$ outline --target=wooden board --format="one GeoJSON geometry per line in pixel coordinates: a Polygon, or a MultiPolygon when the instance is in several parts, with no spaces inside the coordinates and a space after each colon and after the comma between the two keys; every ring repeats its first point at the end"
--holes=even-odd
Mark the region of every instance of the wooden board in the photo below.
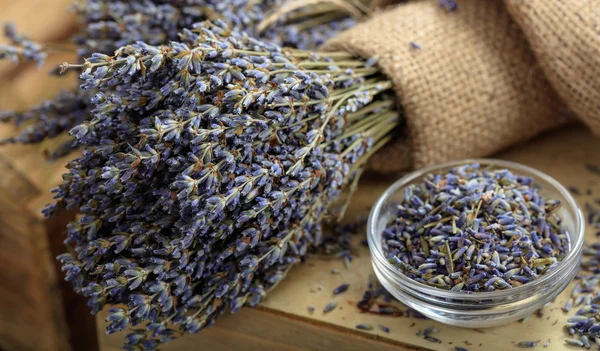
{"type": "Polygon", "coordinates": [[[0,197],[0,279],[1,283],[0,288],[0,350],[68,350],[68,334],[62,307],[54,266],[51,262],[49,243],[45,234],[44,224],[32,216],[10,197],[5,195],[0,197]]]}
{"type": "MultiPolygon", "coordinates": [[[[95,350],[97,346],[94,320],[90,315],[84,299],[74,294],[69,283],[65,281],[55,257],[64,251],[64,229],[67,222],[73,218],[74,213],[66,213],[49,220],[42,216],[41,209],[52,200],[49,190],[57,185],[64,170],[64,161],[52,164],[45,161],[42,151],[57,141],[36,146],[14,146],[0,147],[0,280],[0,351],[46,351],[95,350]]],[[[16,65],[5,61],[0,61],[0,110],[23,110],[53,96],[62,88],[71,87],[76,84],[76,75],[60,78],[48,76],[47,72],[63,61],[75,61],[74,53],[51,54],[47,64],[39,68],[29,64],[16,65]]],[[[0,0],[0,24],[8,21],[16,23],[18,31],[42,42],[66,40],[76,25],[74,16],[67,11],[73,0],[0,0]]],[[[0,138],[14,134],[16,130],[11,124],[0,124],[0,138]]],[[[5,38],[0,38],[0,43],[6,43],[5,38]]]]}
{"type": "MultiPolygon", "coordinates": [[[[501,327],[476,330],[454,327],[426,320],[403,317],[389,317],[360,313],[355,305],[361,298],[372,270],[368,249],[358,244],[364,235],[355,238],[359,251],[349,270],[345,269],[342,261],[314,257],[291,271],[288,276],[267,298],[258,309],[247,309],[234,316],[226,316],[211,329],[176,341],[163,349],[172,351],[196,349],[200,345],[208,350],[221,351],[246,350],[327,350],[331,349],[348,350],[453,350],[455,345],[466,347],[471,351],[510,350],[516,349],[515,341],[541,341],[537,348],[552,351],[565,349],[563,324],[568,317],[559,309],[567,301],[569,288],[547,309],[543,317],[533,316],[524,323],[518,322],[501,327]],[[415,331],[433,325],[441,331],[434,336],[444,341],[440,344],[433,344],[416,335],[415,331]],[[390,328],[391,332],[387,334],[378,329],[368,332],[355,330],[355,326],[360,323],[376,325],[382,324],[390,328]],[[335,298],[330,292],[341,283],[350,283],[349,291],[335,298]],[[334,299],[339,301],[339,307],[326,315],[321,312],[324,306],[334,299]],[[316,306],[316,312],[310,313],[306,308],[310,305],[316,306]],[[330,272],[335,268],[342,273],[334,275],[330,272]],[[549,342],[547,348],[543,348],[544,342],[549,342]],[[323,285],[323,291],[318,290],[319,285],[323,285]]],[[[584,167],[585,162],[600,164],[600,138],[595,138],[584,128],[576,126],[545,135],[533,141],[500,153],[496,157],[526,164],[547,173],[566,185],[573,185],[583,190],[592,188],[595,198],[600,197],[600,176],[588,172],[584,167]]],[[[378,197],[396,178],[372,177],[363,179],[348,213],[349,219],[366,213],[378,197]]],[[[121,342],[122,335],[106,335],[104,331],[106,314],[101,314],[97,321],[101,351],[117,350],[121,342]]],[[[592,229],[588,228],[587,235],[588,240],[597,240],[592,229]]],[[[588,196],[577,196],[581,206],[587,200],[588,196]]]]}

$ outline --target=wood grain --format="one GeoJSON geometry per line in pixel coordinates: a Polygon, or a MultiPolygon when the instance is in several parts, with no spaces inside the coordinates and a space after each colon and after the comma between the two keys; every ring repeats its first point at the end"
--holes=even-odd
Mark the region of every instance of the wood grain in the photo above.
{"type": "Polygon", "coordinates": [[[43,351],[70,350],[67,338],[67,326],[64,319],[62,304],[48,245],[42,223],[32,216],[7,195],[2,195],[0,199],[0,272],[0,333],[0,350],[38,350],[43,351]]]}
{"type": "MultiPolygon", "coordinates": [[[[48,163],[43,156],[43,150],[58,141],[51,141],[35,146],[10,146],[0,147],[0,264],[0,330],[0,351],[42,351],[97,350],[94,318],[90,315],[84,298],[75,295],[70,284],[66,282],[54,257],[64,251],[63,237],[66,224],[75,213],[64,213],[50,220],[44,218],[41,214],[42,207],[52,201],[49,190],[60,183],[60,176],[64,171],[64,159],[56,163],[48,163]]],[[[23,110],[54,96],[61,89],[76,86],[76,76],[60,77],[50,76],[46,73],[64,61],[75,61],[75,54],[52,54],[45,65],[39,68],[29,64],[16,65],[5,61],[0,61],[0,110],[23,110]]],[[[72,0],[28,0],[12,1],[0,0],[0,23],[7,21],[15,22],[19,31],[40,42],[65,41],[76,26],[73,14],[67,12],[72,0]]],[[[17,129],[9,124],[0,124],[0,138],[17,133],[17,129]]],[[[6,40],[1,37],[0,44],[6,40]]]]}
{"type": "MultiPolygon", "coordinates": [[[[367,350],[378,351],[416,351],[425,349],[411,346],[401,343],[391,343],[366,334],[356,333],[324,323],[319,323],[307,318],[300,319],[291,317],[281,313],[261,308],[252,309],[248,307],[235,315],[225,315],[215,326],[202,331],[202,337],[192,336],[186,336],[171,343],[165,350],[176,351],[191,350],[200,345],[207,350],[230,350],[243,351],[266,350],[293,351],[328,350],[361,351],[367,350]]],[[[122,335],[114,334],[103,338],[101,351],[118,350],[122,342],[122,335]]],[[[104,313],[102,318],[107,317],[104,313]]]]}

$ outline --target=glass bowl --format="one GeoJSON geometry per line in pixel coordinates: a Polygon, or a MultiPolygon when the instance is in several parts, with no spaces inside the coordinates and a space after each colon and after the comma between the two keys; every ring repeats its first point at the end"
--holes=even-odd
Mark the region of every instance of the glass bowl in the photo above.
{"type": "Polygon", "coordinates": [[[411,308],[436,321],[457,326],[482,328],[502,325],[526,317],[552,300],[567,287],[578,271],[584,239],[584,218],[582,212],[573,197],[561,184],[549,176],[535,169],[517,163],[492,159],[466,159],[444,163],[415,171],[405,176],[396,182],[380,197],[371,211],[367,227],[368,241],[375,273],[382,285],[396,298],[411,308]],[[514,288],[489,292],[468,293],[444,290],[426,285],[411,279],[386,260],[382,249],[381,234],[396,213],[396,206],[403,198],[403,190],[409,185],[421,182],[424,176],[433,172],[444,173],[451,168],[470,163],[478,163],[483,167],[494,169],[507,169],[515,174],[534,177],[534,184],[541,186],[540,192],[544,197],[559,200],[563,203],[557,212],[570,236],[570,249],[565,258],[552,270],[530,282],[514,288]]]}

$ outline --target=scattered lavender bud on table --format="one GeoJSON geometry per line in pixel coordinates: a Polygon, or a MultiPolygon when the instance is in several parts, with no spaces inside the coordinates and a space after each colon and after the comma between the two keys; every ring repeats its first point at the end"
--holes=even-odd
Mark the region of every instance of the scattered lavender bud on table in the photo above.
{"type": "Polygon", "coordinates": [[[440,331],[432,326],[429,326],[423,330],[422,335],[425,337],[438,332],[440,331]]]}
{"type": "Polygon", "coordinates": [[[308,306],[307,309],[310,313],[313,313],[315,311],[315,307],[313,306],[308,306]]]}
{"type": "Polygon", "coordinates": [[[518,343],[517,346],[521,348],[532,348],[536,346],[537,344],[537,342],[533,341],[522,341],[518,343]]]}
{"type": "Polygon", "coordinates": [[[441,343],[443,342],[439,339],[431,336],[425,336],[424,339],[431,342],[436,343],[441,343]]]}
{"type": "Polygon", "coordinates": [[[388,261],[409,277],[415,281],[445,290],[472,292],[483,292],[508,289],[530,282],[557,266],[569,249],[569,237],[560,220],[553,213],[560,205],[559,201],[543,198],[533,183],[533,178],[512,174],[509,170],[482,170],[477,163],[453,168],[447,174],[429,174],[423,182],[408,186],[404,192],[404,199],[397,206],[397,217],[382,234],[382,247],[388,261]]]}
{"type": "Polygon", "coordinates": [[[361,312],[381,315],[394,316],[407,316],[406,313],[410,311],[398,301],[392,297],[390,293],[383,287],[374,275],[370,275],[369,278],[367,290],[363,294],[363,296],[357,304],[357,306],[361,312]]]}
{"type": "MultiPolygon", "coordinates": [[[[581,291],[581,284],[576,284],[573,288],[571,292],[571,298],[576,298],[580,295],[581,291]]],[[[577,303],[576,306],[578,305],[577,303]]]]}
{"type": "Polygon", "coordinates": [[[563,307],[564,308],[562,308],[564,312],[568,312],[572,309],[574,301],[573,302],[573,298],[569,298],[569,299],[563,307]]]}
{"type": "Polygon", "coordinates": [[[337,301],[332,301],[325,306],[323,310],[324,313],[327,313],[331,311],[337,307],[338,303],[337,301]]]}
{"type": "Polygon", "coordinates": [[[411,48],[418,50],[421,50],[422,48],[418,43],[411,41],[410,44],[411,48]]]}
{"type": "Polygon", "coordinates": [[[352,242],[352,236],[364,234],[366,231],[367,215],[360,215],[356,220],[349,223],[334,226],[331,235],[327,235],[323,240],[323,250],[325,254],[339,258],[341,258],[344,262],[345,267],[348,268],[348,264],[352,261],[356,248],[353,247],[352,242]]]}
{"type": "Polygon", "coordinates": [[[455,346],[455,351],[470,351],[467,348],[459,346],[455,346]]]}
{"type": "Polygon", "coordinates": [[[587,335],[583,335],[580,340],[585,348],[589,349],[591,346],[589,339],[587,335]]]}
{"type": "Polygon", "coordinates": [[[576,187],[574,186],[568,186],[568,189],[572,194],[577,195],[582,195],[581,191],[576,187]]]}
{"type": "Polygon", "coordinates": [[[331,272],[333,274],[339,274],[340,273],[339,269],[332,269],[331,272]]]}
{"type": "Polygon", "coordinates": [[[586,163],[585,165],[586,169],[592,173],[593,173],[600,176],[600,166],[599,166],[595,164],[586,163]]]}
{"type": "Polygon", "coordinates": [[[344,292],[349,288],[349,284],[345,283],[337,287],[333,290],[333,294],[336,295],[340,294],[344,292]]]}
{"type": "Polygon", "coordinates": [[[581,341],[576,339],[565,339],[565,343],[570,346],[574,346],[583,347],[584,345],[585,344],[581,341]]]}
{"type": "Polygon", "coordinates": [[[600,208],[597,207],[590,203],[586,203],[585,206],[585,210],[587,211],[588,215],[588,223],[592,225],[592,227],[600,229],[600,208]]]}
{"type": "Polygon", "coordinates": [[[390,333],[390,328],[389,328],[386,326],[380,324],[378,325],[379,329],[380,329],[384,332],[386,333],[390,333]]]}
{"type": "Polygon", "coordinates": [[[372,325],[368,324],[357,324],[355,327],[356,329],[370,331],[374,329],[372,325]]]}

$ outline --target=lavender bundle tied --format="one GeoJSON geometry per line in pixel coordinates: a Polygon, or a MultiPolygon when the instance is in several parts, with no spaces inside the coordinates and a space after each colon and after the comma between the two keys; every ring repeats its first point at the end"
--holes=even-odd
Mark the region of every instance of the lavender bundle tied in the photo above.
{"type": "Polygon", "coordinates": [[[361,60],[341,51],[322,54],[296,49],[282,49],[276,45],[251,38],[218,21],[182,31],[180,41],[157,47],[141,43],[119,48],[114,56],[95,54],[81,65],[63,65],[63,70],[82,69],[83,89],[93,94],[91,111],[93,118],[70,131],[84,148],[83,156],[71,161],[63,184],[55,190],[58,202],[45,208],[46,216],[63,209],[80,207],[81,217],[69,225],[67,243],[71,250],[59,258],[76,291],[87,296],[94,313],[108,305],[124,305],[110,309],[108,333],[145,323],[145,328],[135,329],[127,336],[126,350],[153,349],[183,333],[194,333],[214,323],[216,316],[230,309],[233,313],[245,305],[256,306],[291,268],[322,242],[321,222],[346,185],[356,181],[367,159],[389,140],[400,119],[388,92],[392,85],[373,65],[375,60],[361,60]]]}
{"type": "MultiPolygon", "coordinates": [[[[366,12],[359,2],[347,2],[343,0],[328,0],[318,1],[310,6],[290,6],[290,0],[180,0],[176,1],[154,0],[123,1],[119,0],[89,0],[75,2],[73,8],[81,24],[79,32],[73,35],[79,57],[88,57],[95,53],[111,55],[120,47],[142,41],[151,45],[160,45],[178,39],[178,33],[194,24],[207,20],[226,20],[230,27],[245,31],[251,35],[280,45],[303,49],[314,49],[339,32],[352,26],[366,12]],[[284,12],[278,11],[287,4],[289,10],[284,12]]],[[[6,111],[0,113],[0,122],[12,122],[25,128],[18,134],[0,141],[0,145],[17,143],[24,144],[37,144],[49,139],[60,137],[56,146],[47,153],[48,158],[54,160],[70,153],[78,147],[77,143],[66,135],[71,128],[91,119],[90,93],[86,91],[74,90],[64,92],[34,108],[24,112],[6,111]]],[[[0,45],[0,59],[9,59],[15,62],[33,62],[41,66],[49,54],[55,50],[52,44],[45,45],[37,43],[17,33],[12,25],[6,25],[4,31],[12,45],[0,45]]]]}

